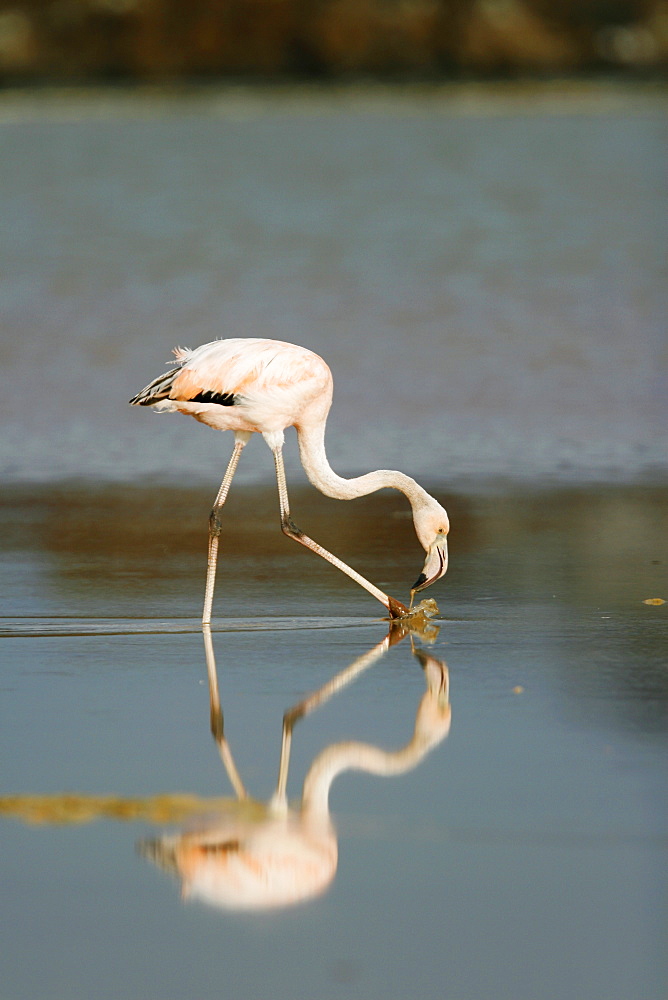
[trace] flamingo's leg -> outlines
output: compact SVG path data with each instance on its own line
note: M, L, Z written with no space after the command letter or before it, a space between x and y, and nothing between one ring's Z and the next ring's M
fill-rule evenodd
M242 451L250 437L250 433L242 432L236 432L234 449L218 492L209 519L209 534L207 572L202 625L210 625L216 572L218 549L218 539L221 531L220 512L225 502Z
M386 594L333 554L307 536L297 527L292 519L290 511L281 445L272 448L275 464L278 488L282 531L289 537L303 545L335 566L365 589L386 607L391 618L398 618L408 613L408 609L400 602Z

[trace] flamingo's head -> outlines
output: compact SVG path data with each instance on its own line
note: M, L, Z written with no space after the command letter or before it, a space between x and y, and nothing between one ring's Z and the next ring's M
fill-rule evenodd
M431 585L445 574L448 564L448 558L447 537L449 529L449 523L448 516L444 508L436 501L430 498L430 502L421 506L414 510L414 522L416 533L420 542L427 553L424 567L412 589L413 592L420 591Z

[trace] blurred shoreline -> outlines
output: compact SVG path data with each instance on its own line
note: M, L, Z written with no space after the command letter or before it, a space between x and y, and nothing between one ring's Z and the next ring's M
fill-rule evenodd
M366 78L330 81L298 80L230 80L155 82L127 81L105 84L92 82L69 83L16 83L0 88L0 124L19 120L44 120L69 121L84 118L104 119L122 116L131 120L158 115L167 117L194 112L240 120L270 110L308 112L310 107L319 115L347 109L377 113L411 112L415 114L494 117L508 114L545 115L578 114L605 114L624 112L665 114L668 98L668 81L662 78L642 79L619 76L562 75L540 79L528 77L498 80L391 81Z

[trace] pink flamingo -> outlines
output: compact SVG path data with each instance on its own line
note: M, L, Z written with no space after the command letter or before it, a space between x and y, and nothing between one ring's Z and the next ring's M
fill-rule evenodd
M175 368L151 382L129 402L134 405L150 406L154 411L186 413L215 429L234 431L234 449L210 514L208 564L202 625L210 625L222 511L241 453L253 433L261 433L273 454L277 479L282 531L347 574L384 605L393 619L404 616L410 609L383 592L334 555L304 534L293 522L290 511L282 453L285 427L296 427L302 464L310 482L326 496L351 500L390 486L404 493L411 505L416 534L427 554L424 566L412 590L412 595L440 579L447 569L448 515L442 506L410 477L398 471L380 470L347 480L331 470L324 447L325 424L332 400L333 382L329 368L319 356L305 348L273 340L251 338L218 340L193 349L175 348Z

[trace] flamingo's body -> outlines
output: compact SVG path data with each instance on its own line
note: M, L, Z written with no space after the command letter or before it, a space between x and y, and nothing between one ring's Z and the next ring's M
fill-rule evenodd
M232 430L235 435L235 447L210 517L209 560L203 624L210 624L220 522L219 513L227 495L241 452L252 433L261 433L274 455L278 483L282 530L347 573L385 605L392 617L399 617L408 610L302 533L291 520L282 456L285 427L296 427L302 463L309 479L323 494L343 500L363 496L386 486L404 491L412 506L416 533L427 553L425 566L413 590L422 589L443 575L447 567L448 516L440 504L409 477L397 471L381 470L348 480L335 475L327 460L324 445L324 430L332 399L333 385L330 369L318 355L301 347L277 341L253 338L218 340L193 350L175 348L175 368L153 381L129 402L150 407L157 411L186 413L217 430Z

